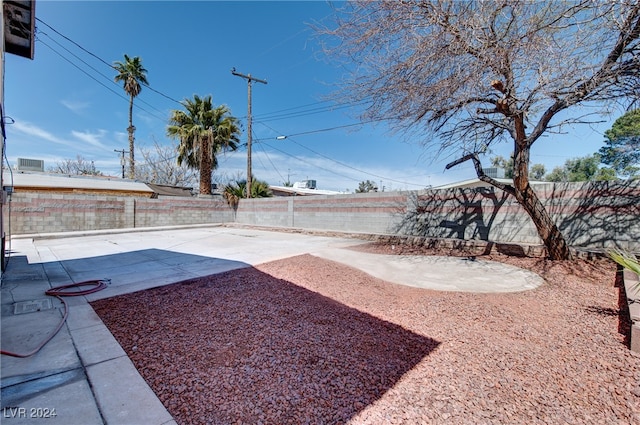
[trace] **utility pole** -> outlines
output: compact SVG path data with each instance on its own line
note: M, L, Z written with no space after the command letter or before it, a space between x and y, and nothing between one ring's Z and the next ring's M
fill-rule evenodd
M253 77L249 74L246 75L236 72L235 68L232 68L231 73L236 76L238 76L247 80L248 88L248 102L247 125L247 179L246 188L247 192L246 197L251 199L252 168L251 159L252 126L252 81L260 82L267 85L267 81Z
M121 157L122 175L122 179L126 178L125 177L125 165L126 163L125 154L130 152L123 150L125 149L119 150L115 150L114 148L114 152L121 153Z

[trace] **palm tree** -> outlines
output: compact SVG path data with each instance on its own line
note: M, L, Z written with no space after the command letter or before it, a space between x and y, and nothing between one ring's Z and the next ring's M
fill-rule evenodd
M129 125L127 129L129 137L129 151L130 167L129 176L132 180L135 176L134 143L134 136L135 128L132 121L133 107L133 99L139 95L142 89L141 84L148 84L146 76L147 71L142 65L140 57L131 58L125 54L123 63L118 61L114 63L114 67L118 73L115 77L115 82L123 82L124 90L128 94L130 99L129 104Z
M246 179L233 181L224 186L223 196L229 205L235 209L236 209L241 198L246 198L246 189L247 183ZM267 182L259 180L257 180L252 175L251 198L259 198L272 197L273 194Z
M273 195L272 191L267 182L261 180L257 180L252 176L251 193L251 198L259 198L272 197Z
M240 180L233 183L229 183L224 187L223 196L226 200L229 205L235 210L237 208L240 199L246 197L246 180Z
M199 193L205 195L211 195L211 174L218 166L217 156L221 151L236 150L239 142L240 129L238 123L238 119L230 115L230 109L224 105L213 108L211 95L201 98L194 94L193 100L186 99L181 103L187 111L177 110L172 110L167 131L168 137L179 141L177 162L179 166L184 163L191 168L200 169L200 184Z

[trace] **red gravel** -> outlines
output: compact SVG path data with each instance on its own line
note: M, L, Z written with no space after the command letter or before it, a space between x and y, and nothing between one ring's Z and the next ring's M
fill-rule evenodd
M535 271L544 277L547 282L536 290L518 293L484 294L440 292L391 284L344 265L304 255L231 272L95 302L93 307L129 355L140 372L179 424L229 424L233 423L296 424L385 424L389 423L514 424L640 424L640 357L625 347L624 322L618 318L618 288L614 288L615 268L609 261L550 262L542 259L493 256L485 258L508 262ZM378 252L391 252L389 247L371 244L363 249ZM393 253L408 253L397 246Z

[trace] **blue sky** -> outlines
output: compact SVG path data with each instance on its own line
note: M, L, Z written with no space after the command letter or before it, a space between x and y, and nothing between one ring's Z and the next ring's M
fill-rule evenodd
M58 1L40 0L36 2L37 36L34 61L9 54L5 55L5 114L16 122L7 126L7 157L13 167L17 158L44 159L46 168L80 155L106 174L120 176L120 158L114 150L127 149L128 100L121 86L113 83L114 70L63 37L68 38L107 63L123 60L124 54L141 57L151 88L163 94L144 88L135 101L136 147L151 148L154 142L169 144L165 131L170 110L182 108L176 101L211 94L215 105L227 104L246 130L247 82L229 72L234 66L238 72L267 80L268 84L253 84L253 175L273 185L315 178L320 189L353 191L361 180L371 180L389 190L413 190L476 177L470 163L445 171L444 166L451 158L435 158L435 152L406 141L401 135L391 133L382 125L357 125L357 108L326 101L344 71L322 55L311 22L331 23L333 9L325 1L283 2L208 1L186 2L154 1ZM564 135L552 135L536 142L532 150L531 163L543 163L549 170L571 158L594 154L602 144L603 133L621 113L598 125L577 127ZM221 156L219 172L227 175L246 174L246 148ZM508 157L511 146L501 145L492 153ZM274 139L280 135L291 136L283 140Z

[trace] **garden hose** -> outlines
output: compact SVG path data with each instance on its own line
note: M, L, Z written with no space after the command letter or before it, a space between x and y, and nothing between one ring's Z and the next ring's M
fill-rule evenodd
M49 335L46 339L30 352L22 354L3 350L0 350L0 354L20 358L27 358L39 352L60 330L64 324L68 316L68 306L63 297L87 295L105 289L110 281L110 279L101 279L97 280L91 280L55 287L45 291L46 295L55 297L60 300L64 307L64 313L62 319L53 331ZM76 291L67 291L71 288L85 287L86 286L93 286L87 289Z

